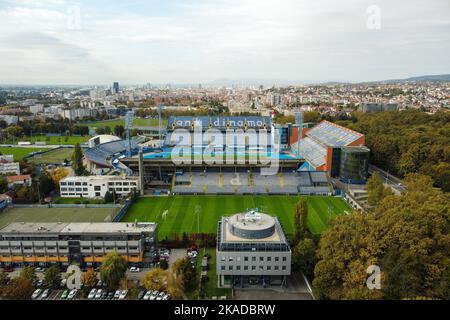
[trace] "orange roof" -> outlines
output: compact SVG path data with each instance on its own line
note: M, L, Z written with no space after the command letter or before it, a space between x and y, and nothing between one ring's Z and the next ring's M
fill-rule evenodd
M31 175L17 175L13 176L7 176L7 181L9 182L13 182L26 180L31 179Z

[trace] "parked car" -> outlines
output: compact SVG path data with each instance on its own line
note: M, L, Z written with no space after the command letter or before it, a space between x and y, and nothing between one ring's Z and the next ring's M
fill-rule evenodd
M10 266L7 266L3 268L3 271L9 273L14 271L14 268Z
M136 273L134 272L140 272L140 268L136 267L132 267L130 268L130 272Z
M42 294L41 298L43 299L47 299L50 293L50 289L45 289Z
M41 267L38 267L34 269L36 270L34 271L39 272L45 272L45 268Z
M150 297L150 300L155 300L159 293L159 292L155 290L156 291L153 291Z
M33 293L31 297L32 300L33 298L33 300L38 298L42 291L41 289L36 289Z
M61 299L67 299L67 298L69 294L69 290L67 289L65 290L64 290L61 296Z
M141 290L138 295L137 298L138 300L142 300L146 293L146 292L145 290Z
M108 300L110 300L114 298L114 296L115 292L113 291L109 291L107 297Z
M101 279L99 281L98 279L97 285L98 287L102 287L103 285L103 283Z
M146 292L143 298L143 300L149 300L151 295L152 295L152 292L154 291L150 290Z
M120 294L119 299L121 300L125 299L128 293L128 290L122 290Z
M157 297L156 300L162 300L162 299L165 295L165 293L164 292L160 292Z
M121 290L117 290L114 295L115 300L116 299L120 299L119 298L121 294Z
M103 300L107 298L108 292L105 290L103 290L103 291L100 298L101 299Z
M66 287L67 281L67 279L62 279L60 285L62 287Z
M94 299L97 291L98 290L94 288L89 292L88 297L88 299Z
M40 279L38 279L36 283L36 286L40 287L44 284L44 280Z
M78 290L76 289L72 289L69 293L67 297L67 299L74 299L76 297Z
M171 295L170 294L166 294L162 299L163 300L170 300L171 299Z
M95 295L95 299L100 299L102 295L103 291L102 289L98 289Z

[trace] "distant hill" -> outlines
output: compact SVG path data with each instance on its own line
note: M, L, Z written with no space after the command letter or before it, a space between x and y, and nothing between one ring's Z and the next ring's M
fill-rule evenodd
M450 81L450 74L442 74L440 75L430 75L418 76L401 79L394 79L379 81L375 81L373 82L380 83L384 83L405 82L425 82L429 81L436 82L443 82Z

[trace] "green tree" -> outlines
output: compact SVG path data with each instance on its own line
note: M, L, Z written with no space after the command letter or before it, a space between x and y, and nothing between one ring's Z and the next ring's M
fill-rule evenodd
M44 282L46 286L46 287L55 289L59 287L61 280L60 272L58 267L54 266L52 266L45 271L44 276Z
M72 167L74 171L74 173L78 176L80 176L84 174L86 170L84 165L83 164L83 154L79 143L78 142L75 146L74 152L72 155Z
M190 260L191 259L185 258L181 259L179 259L172 265L172 269L175 274L180 280L184 289L187 290L192 290L195 286L197 282L197 276L196 269L192 267Z
M114 128L114 132L116 136L121 137L122 137L125 131L124 126L120 125L116 125Z
M300 200L295 204L294 209L294 244L296 244L302 239L309 235L309 231L307 225L307 219L308 211L307 202L306 198L300 198Z
M110 289L115 289L119 286L120 282L124 277L127 269L127 262L124 257L119 254L115 251L114 251L107 254L100 268L100 274L102 281L104 281Z
M386 191L382 180L380 176L377 172L374 172L368 180L366 185L368 194L368 204L371 206L377 206L379 203L384 197L388 192Z
M295 268L301 270L306 277L311 278L313 277L316 260L315 254L316 250L316 245L313 239L309 238L304 239L299 241L293 250L293 254L292 258L293 260L293 264Z
M35 268L31 266L26 266L21 269L19 276L21 278L29 280L31 284L32 284L36 283L37 279Z

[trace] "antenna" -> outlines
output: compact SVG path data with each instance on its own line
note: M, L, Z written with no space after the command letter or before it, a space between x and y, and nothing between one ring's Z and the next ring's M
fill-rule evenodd
M158 112L159 124L158 122L159 130L159 137L160 147L162 147L162 123L161 114L164 108L163 104L161 103L159 103L157 107Z

